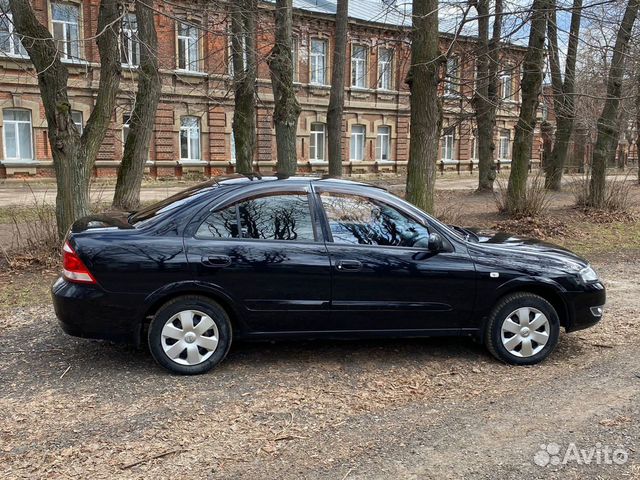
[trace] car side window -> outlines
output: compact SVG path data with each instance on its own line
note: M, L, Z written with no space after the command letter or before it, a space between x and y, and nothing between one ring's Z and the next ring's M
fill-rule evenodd
M325 192L321 194L322 204L326 213L334 243L427 248L429 233L426 227L418 223L393 207L373 199L360 196Z
M245 238L271 240L310 241L315 241L313 224L307 194L301 193L279 193L260 196L242 200L231 206L212 212L199 227L196 234L197 238Z

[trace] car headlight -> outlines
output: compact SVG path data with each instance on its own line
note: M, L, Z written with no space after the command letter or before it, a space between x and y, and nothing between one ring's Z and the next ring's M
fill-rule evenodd
M599 279L597 272L590 266L588 266L584 268L579 272L580 277L584 283L590 283L598 281Z

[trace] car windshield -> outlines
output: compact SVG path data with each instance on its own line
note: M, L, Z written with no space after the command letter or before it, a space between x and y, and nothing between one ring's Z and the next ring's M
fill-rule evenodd
M163 200L131 214L128 218L128 222L133 225L153 218L162 215L183 205L193 199L209 192L218 185L217 180L211 180L191 187L177 193Z

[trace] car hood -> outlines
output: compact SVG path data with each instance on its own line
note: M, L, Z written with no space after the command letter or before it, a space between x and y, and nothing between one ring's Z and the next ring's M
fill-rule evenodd
M475 244L487 253L504 256L506 260L515 260L519 257L524 259L535 260L540 268L559 268L565 271L578 271L589 264L586 260L572 252L562 247L538 239L523 237L500 231L489 231L478 229L469 229L479 238Z

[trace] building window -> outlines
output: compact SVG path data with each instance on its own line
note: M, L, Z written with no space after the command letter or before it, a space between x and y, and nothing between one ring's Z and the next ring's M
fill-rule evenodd
M311 78L310 82L313 84L322 85L326 85L327 64L326 60L327 48L327 43L325 40L313 39L311 41L311 59L310 57Z
M236 151L235 136L233 132L233 130L230 135L230 159L231 163L236 163L237 156Z
M506 160L510 160L511 132L507 129L500 130L499 143L499 156L498 158L502 161Z
M201 161L200 140L200 119L197 117L189 116L181 117L180 138L181 161Z
M124 113L123 115L122 126L122 138L123 148L126 143L129 133L130 129L130 125L132 116L131 113Z
M459 91L459 80L458 76L459 70L459 59L456 57L451 57L447 59L446 65L445 84L445 95L458 95Z
M311 123L310 142L310 161L325 161L325 145L326 131L325 124L321 123Z
M511 67L506 67L504 71L500 74L501 98L504 99L510 99L513 95L513 83L512 72Z
M351 86L359 88L366 88L367 86L366 78L367 70L367 54L368 50L365 46L357 45L352 45L351 66Z
M353 125L351 135L350 156L350 160L355 161L360 161L364 160L364 146L366 135L366 129L364 125Z
M24 161L33 160L33 149L32 132L31 113L29 110L13 109L7 109L3 111L4 155L5 160L20 160Z
M233 33L229 32L229 38L228 42L229 46L229 56L228 61L229 71L229 75L233 77L234 73L233 54L234 50ZM248 62L248 58L246 44L246 38L243 34L240 40L242 51L242 71L245 71Z
M383 126L378 127L376 142L376 159L379 161L390 161L390 144L391 130L390 126Z
M293 36L291 45L292 51L292 68L293 82L297 82L299 78L298 65L298 36Z
M393 74L393 50L390 48L380 48L378 51L378 88L385 90L392 90L393 86L392 78Z
M178 22L178 70L189 71L199 71L199 32L196 26L181 22Z
M78 60L80 56L80 9L79 5L68 3L56 3L51 3L52 17L53 35L62 58L66 60Z
M0 51L4 54L18 56L26 56L27 54L20 40L20 36L15 32L12 15L9 8L8 0L2 0L0 3Z
M71 113L72 120L74 124L80 135L82 135L83 131L83 113L80 111L73 110Z
M138 37L138 32L137 19L135 15L130 13L125 16L123 20L121 46L121 60L122 64L131 67L138 67L140 63L140 43Z
M442 141L442 146L441 159L446 162L447 161L454 161L455 143L455 128L451 127L444 130L444 133Z
M471 152L470 150L471 157L469 157L473 160L477 160L478 158L478 144L477 139L478 135L476 134L478 133L476 129L473 129L472 133L471 142Z

